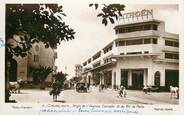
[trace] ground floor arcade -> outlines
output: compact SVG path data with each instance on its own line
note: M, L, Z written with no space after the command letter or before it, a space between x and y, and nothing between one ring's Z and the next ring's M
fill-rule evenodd
M174 86L179 86L179 73L178 64L176 63L159 63L151 61L153 60L147 59L147 62L145 58L143 60L141 59L136 61L122 60L118 60L115 65L107 66L102 66L98 68L92 69L94 70L89 71L85 74L86 82L92 85L93 84L97 85L102 84L106 87L111 88L116 88L122 85L130 89L142 89L144 85L145 86L158 86L162 88L164 89L162 90L168 90L171 85Z

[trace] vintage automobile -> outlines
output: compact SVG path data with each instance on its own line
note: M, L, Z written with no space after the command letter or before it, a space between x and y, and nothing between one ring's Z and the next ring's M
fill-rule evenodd
M151 92L159 92L160 90L161 89L157 86L151 86L150 89Z
M76 86L76 91L79 92L87 92L87 85L84 83L77 83Z
M161 89L157 86L145 86L144 85L143 90L145 93L150 92L159 92L160 90Z

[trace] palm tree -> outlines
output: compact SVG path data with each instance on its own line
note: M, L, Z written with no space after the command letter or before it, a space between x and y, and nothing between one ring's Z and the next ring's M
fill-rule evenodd
M53 69L50 67L45 67L41 66L38 68L31 68L31 72L33 77L33 81L36 85L37 84L39 83L40 85L40 89L45 89L45 81L47 78L49 74L53 72Z

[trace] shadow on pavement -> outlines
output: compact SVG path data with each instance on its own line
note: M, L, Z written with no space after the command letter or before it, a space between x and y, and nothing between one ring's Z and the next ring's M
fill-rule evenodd
M13 94L31 94L29 93L21 92L19 93L10 93Z
M56 100L58 101L54 101L57 102L66 103L66 101L64 100Z

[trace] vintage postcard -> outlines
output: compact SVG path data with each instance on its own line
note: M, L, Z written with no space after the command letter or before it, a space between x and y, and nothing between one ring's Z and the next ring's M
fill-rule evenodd
M109 2L105 1L73 1L69 0L53 1L21 1L3 1L0 8L1 15L0 24L2 25L0 31L1 63L1 105L0 114L5 115L36 115L83 114L128 114L132 115L163 114L184 115L183 106L184 102L183 95L183 59L183 29L184 31L183 22L184 8L183 1L164 1L160 2L152 1L115 1Z

